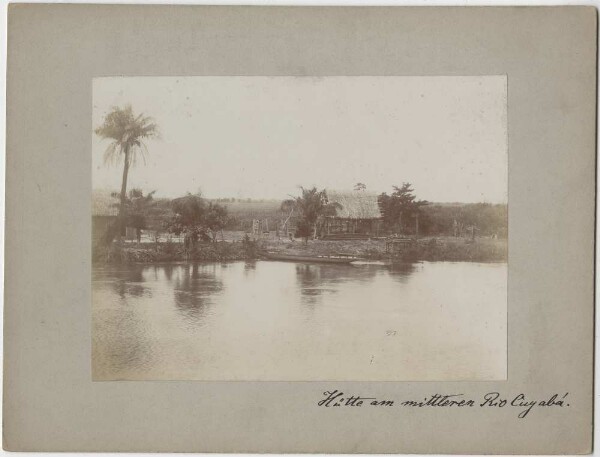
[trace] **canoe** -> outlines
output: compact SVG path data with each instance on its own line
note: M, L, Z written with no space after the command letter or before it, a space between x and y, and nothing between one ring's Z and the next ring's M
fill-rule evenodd
M270 260L283 261L304 262L313 263L325 263L344 264L348 264L358 259L345 256L308 256L284 254L278 253L269 252L265 252L261 254L263 254L266 258Z

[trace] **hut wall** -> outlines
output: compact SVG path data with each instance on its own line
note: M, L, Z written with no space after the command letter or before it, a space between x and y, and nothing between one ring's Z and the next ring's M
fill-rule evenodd
M94 244L101 239L104 234L105 234L109 227L117 218L116 216L92 216L92 240Z
M378 236L381 230L381 220L373 218L369 219L362 219L346 218L335 217L331 218L328 218L325 223L323 229L323 235L344 233L345 234L362 234L374 236Z

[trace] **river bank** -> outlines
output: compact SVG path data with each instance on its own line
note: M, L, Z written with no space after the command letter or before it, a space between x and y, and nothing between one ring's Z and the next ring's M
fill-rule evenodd
M266 247L268 250L277 251L292 255L324 255L347 254L370 260L383 260L391 258L400 261L460 261L483 262L507 262L507 240L484 238L477 239L473 242L464 238L442 237L435 238L424 238L407 244L390 252L386 248L386 240L358 240L336 241L310 240L306 245L302 242L269 242Z
M96 248L93 253L93 261L99 263L158 263L180 261L228 261L257 259L258 248L256 242L231 242L199 243L190 250L185 250L182 243L173 242L151 243L113 243L110 247Z
M153 263L177 261L218 261L251 260L261 258L260 251L271 251L294 255L323 256L340 254L348 254L371 260L383 260L391 258L398 261L459 261L482 262L507 262L507 240L483 238L472 241L461 238L443 237L422 239L407 244L392 252L387 251L385 240L355 240L333 241L311 240L306 243L299 240L292 241L288 240L224 241L213 243L199 243L191 251L185 251L182 244L173 242L157 243L114 243L111 247L94 250L94 261L101 263Z

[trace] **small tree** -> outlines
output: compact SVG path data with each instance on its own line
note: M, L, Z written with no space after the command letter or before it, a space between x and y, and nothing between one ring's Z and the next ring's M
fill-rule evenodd
M318 224L327 216L335 215L337 210L341 208L341 204L329 202L325 189L320 191L315 187L308 189L301 187L301 195L283 202L282 207L286 206L298 211L301 217L298 227L298 235L304 238L307 244L309 236L316 237Z
M202 218L206 208L206 204L202 198L196 195L188 194L189 195L172 200L171 204L174 215L167 223L167 231L176 235L184 235L184 246L186 250L193 248L196 244L201 234L201 228Z
M155 205L153 198L155 191L151 192L144 196L141 189L130 189L126 204L127 212L127 226L134 228L136 231L136 237L138 245L141 241L141 231L147 228L147 218Z
M218 232L222 231L227 224L229 219L226 207L215 203L210 202L203 216L203 224L207 231L209 231L214 242L216 242Z
M172 201L172 209L175 214L171 220L167 222L167 230L176 235L184 234L184 245L187 250L193 248L200 239L208 241L216 241L216 235L227 225L228 217L226 207L211 202L207 203L203 198L197 195L189 194L185 196Z
M153 191L146 195L144 195L142 190L138 188L134 188L129 191L125 198L124 205L124 211L125 217L123 222L123 226L130 227L136 229L136 238L139 245L141 239L141 230L147 228L147 217L155 206L155 202L152 198L156 191ZM121 208L122 204L119 192L114 192L110 195L118 201L112 204L113 207ZM113 227L120 229L119 223ZM112 241L111 235L108 238Z

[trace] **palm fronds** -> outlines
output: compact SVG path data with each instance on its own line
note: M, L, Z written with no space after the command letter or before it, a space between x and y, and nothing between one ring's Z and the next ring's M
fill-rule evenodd
M131 105L126 105L124 108L114 107L106 116L102 125L95 129L95 133L102 139L112 140L104 154L104 160L105 164L114 164L120 161L122 157L129 160L131 165L135 165L137 161L137 156L140 155L145 164L145 156L147 149L144 140L154 138L158 138L159 134L157 125L152 118L142 114L134 115Z

